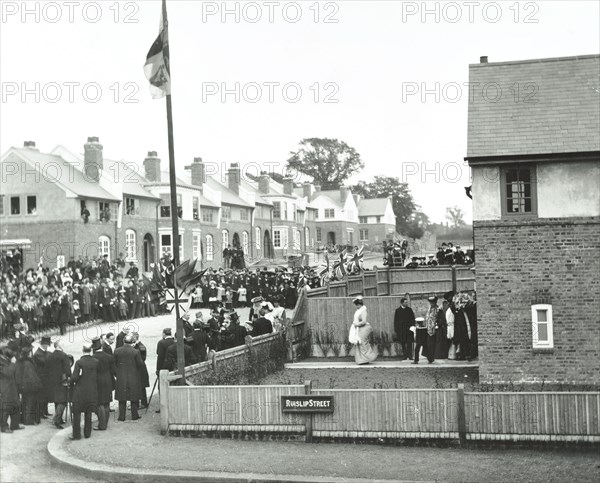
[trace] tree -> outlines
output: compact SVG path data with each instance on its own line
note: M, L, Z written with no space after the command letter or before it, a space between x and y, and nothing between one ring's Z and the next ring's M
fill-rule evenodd
M451 223L453 227L457 227L465 225L464 216L464 212L459 206L450 207L446 208L446 219Z
M360 155L355 149L343 142L336 139L320 138L307 138L300 141L300 148L295 152L290 152L290 157L287 161L287 168L312 177L316 185L320 185L323 190L337 189L356 172L364 168Z
M428 217L420 212L416 212L417 208L407 183L401 183L397 177L383 176L375 176L374 180L369 183L362 181L351 187L352 192L360 195L366 198L380 198L392 196L392 205L394 213L396 217L396 231L412 238L420 238L423 234L429 222Z

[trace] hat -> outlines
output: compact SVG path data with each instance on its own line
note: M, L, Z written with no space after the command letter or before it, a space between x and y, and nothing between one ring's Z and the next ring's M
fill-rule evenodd
M163 334L167 335L171 335L172 333L172 329L170 328L167 328L163 329Z
M359 295L353 299L353 303L356 303L358 301L363 302L364 300L362 295Z
M435 256L433 254L429 254L428 257L432 258Z
M102 344L99 336L98 336L96 337L95 337L91 340L92 344L92 350L96 351L102 347Z
M431 302L437 302L438 300L439 299L435 296L430 296L429 298L428 296L428 301Z
M46 336L41 338L40 345L51 345L51 338Z
M251 299L251 303L255 304L263 302L264 300L262 296L257 296L259 297L253 297L255 298Z
M451 302L455 294L455 292L453 291L449 291L445 293L444 296L443 296L446 301Z

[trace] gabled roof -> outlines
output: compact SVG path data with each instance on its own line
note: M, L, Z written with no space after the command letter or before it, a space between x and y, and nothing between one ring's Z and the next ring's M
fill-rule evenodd
M12 148L12 151L38 169L43 169L44 166L50 163L54 163L61 168L61 173L57 174L58 179L53 182L66 192L71 193L78 197L95 199L113 201L122 201L104 189L96 182L86 179L82 172L69 163L60 156L51 154L41 153L37 149L25 148ZM54 179L54 175L49 172L45 177Z
M512 155L549 154L600 151L600 55L583 56L541 59L512 62L474 64L469 66L469 81L474 90L469 96L467 158Z
M201 206L213 207L214 208L219 208L220 206L207 198L202 194L200 186L193 185L187 180L176 176L176 186L197 191L197 193L193 196L199 196L199 201ZM149 187L156 186L170 187L170 178L169 171L161 171L161 183L154 182L150 182L144 179L145 181L144 185Z
M103 162L104 166L104 171L110 170L113 173L117 173L121 176L120 180L123 188L123 194L139 197L153 199L159 199L154 194L144 188L143 185L149 183L140 173L140 169L132 169L132 164L124 161L117 161L104 158Z
M210 188L221 192L221 203L253 208L254 206L244 200L238 195L223 184L216 181L213 177L207 176L207 180L206 183Z
M255 193L255 203L264 205L271 206L273 205L270 201L263 197L264 194L260 192L256 183L249 182L242 178L241 183L241 187L246 190Z
M373 199L361 199L358 205L358 216L384 216L389 200L388 198L375 198Z

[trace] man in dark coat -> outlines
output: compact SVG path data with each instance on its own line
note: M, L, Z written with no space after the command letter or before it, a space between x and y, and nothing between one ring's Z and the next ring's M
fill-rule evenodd
M253 326L252 337L259 337L257 336L268 334L273 332L273 329L271 321L265 317L266 311L263 307L259 311L259 317L253 322Z
M68 294L66 288L62 288L59 300L59 307L58 322L60 330L60 335L66 335L66 326L69 324L71 315L70 314L71 307Z
M131 408L132 420L137 420L141 418L138 413L139 405L139 401L142 397L143 390L140 377L140 371L143 370L143 363L139 351L132 346L134 342L132 335L127 335L124 339L124 345L115 349L114 354L116 369L116 376L115 399L119 401L119 410L118 421L125 421L126 415L127 402L130 402Z
M41 412L40 417L45 418L49 415L48 410L48 403L51 399L51 385L49 384L47 360L50 353L48 349L51 343L50 337L42 337L39 348L34 352L33 359L38 376L42 382L44 388L43 391L43 398L41 401L40 408Z
M11 362L13 355L9 349L5 348L0 353L0 431L4 433L11 433L15 430L24 429L20 424L20 403L15 374L15 364ZM8 422L9 415L11 419L9 427Z
M168 348L175 343L173 336L171 328L164 328L162 334L162 339L157 343L157 349L156 376L162 370L168 369L166 362L166 356Z
M147 350L145 346L139 339L139 334L136 332L132 332L133 342L134 340L133 346L140 354L143 363L142 367L140 371L140 377L142 388L142 396L140 402L140 408L142 409L147 408L148 404L146 388L150 387L149 379L149 375L145 361L147 356Z
M63 429L64 422L62 417L66 407L68 399L68 387L71 375L71 363L68 355L64 353L61 342L57 340L54 344L54 351L49 355L47 360L48 370L48 377L51 388L51 394L55 407L53 422L58 429Z
M414 336L412 330L411 332L410 327L415 325L415 316L413 311L407 304L407 299L403 297L400 300L400 306L396 309L394 317L394 327L397 338L402 350L401 360L412 359L412 352Z
M83 347L83 356L75 363L72 376L72 382L74 386L73 395L72 425L73 433L71 439L76 440L81 439L81 413L84 412L84 438L90 438L92 430L92 413L97 411L98 391L97 373L99 361L92 356L92 344L85 344Z
M110 355L113 355L113 351L112 346L115 342L115 338L114 333L111 332L107 333L102 341L102 351Z
M103 349L101 341L99 338L92 340L93 357L98 360L97 377L97 408L98 426L93 429L106 431L110 413L110 403L113 399L113 391L115 387L115 381L116 369L113 355L106 353Z
M211 343L207 333L202 326L202 322L198 320L193 323L193 331L191 337L190 345L195 356L198 362L202 362L206 360L207 350L207 346Z
M175 343L168 347L165 359L166 366L166 370L173 371L177 370L177 347L176 343ZM197 363L198 361L192 349L189 345L184 344L184 362L186 367L193 364Z
M127 325L125 325L117 336L116 339L116 344L115 349L120 347L124 345L124 341L125 337L129 334L131 328Z

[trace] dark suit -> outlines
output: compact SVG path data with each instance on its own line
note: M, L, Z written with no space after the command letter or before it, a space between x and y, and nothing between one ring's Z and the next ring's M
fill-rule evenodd
M16 366L7 358L0 354L0 429L4 431L8 426L8 417L11 417L10 429L17 429L20 425L20 403L15 374Z
M110 344L103 342L102 345L102 351L107 354L112 355L113 355L113 350Z
M167 369L166 360L166 356L168 347L174 344L174 338L170 336L166 338L159 341L157 345L157 360L156 371L158 372L161 370Z
M409 307L400 307L396 309L394 317L394 329L402 349L402 359L412 359L412 350L414 337L410 327L415 324L415 318L413 310Z
M177 344L173 344L168 347L166 355L165 362L167 366L166 369L170 371L174 371L177 370ZM197 363L198 361L195 355L190 346L184 344L184 360L185 366L188 366Z
M123 346L124 344L124 339L127 334L122 331L117 335L116 339L115 348L116 349Z
M147 350L144 344L139 341L134 347L140 354L142 361L142 367L140 371L140 379L142 387L141 405L146 408L148 404L147 398L147 394L145 388L150 387L148 370L145 362L147 355Z
M99 361L90 354L85 354L75 363L73 371L72 380L74 385L73 396L73 419L72 423L73 433L73 439L81 439L81 433L80 424L81 422L81 413L84 412L84 438L90 438L92 429L92 413L97 411L98 391L97 374Z
M112 394L115 387L115 381L116 369L113 356L101 350L94 351L93 357L98 360L97 379L97 404L98 428L104 431L107 427L110 410L110 403L113 399Z
M195 356L198 362L202 362L206 360L207 350L207 346L210 342L209 338L206 332L202 329L194 329L191 335L191 341L190 345Z
M47 357L48 372L48 380L51 390L50 396L55 405L54 424L61 424L62 419L62 415L66 407L68 399L68 387L67 382L71 375L71 362L67 354L60 350L56 349Z
M273 328L270 320L264 317L260 317L254 322L253 327L252 336L255 337L262 335L268 334L273 332Z
M47 360L50 353L44 350L40 346L33 355L33 360L37 373L43 384L43 398L40 407L42 415L47 415L47 405L51 398L51 385L49 384Z
M140 377L140 372L144 366L139 351L130 345L123 345L115 350L114 355L116 370L116 377L115 397L119 402L119 421L124 421L126 416L126 406L128 400L131 404L132 420L139 419L138 409L143 390Z

